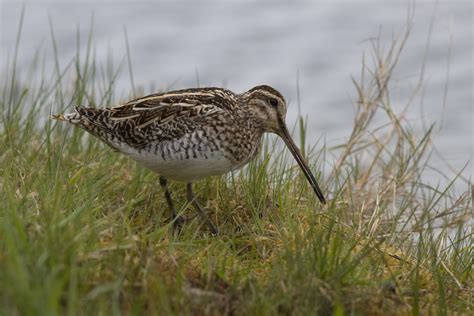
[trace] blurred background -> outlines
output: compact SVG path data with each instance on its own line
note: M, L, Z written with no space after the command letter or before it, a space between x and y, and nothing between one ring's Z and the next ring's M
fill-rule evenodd
M410 1L279 1L167 1L112 1L102 0L10 1L2 0L1 5L1 34L0 47L2 66L13 52L22 8L25 12L17 66L21 80L27 81L26 75L35 51L40 48L46 53L44 73L53 72L54 60L50 22L56 39L60 65L64 67L77 52L76 32L78 28L83 39L81 49L85 49L87 35L92 27L96 59L99 64L114 61L118 66L126 57L125 29L127 33L135 87L140 87L147 93L161 90L200 86L222 86L239 93L259 84L268 84L280 90L289 102L288 124L294 124L298 114L298 96L302 115L308 118L309 143L324 142L331 146L339 145L350 133L354 116L354 103L357 94L350 78L359 76L363 54L370 52L370 39L380 36L382 44L388 47L393 37L404 31L410 6L414 11L413 28L392 83L392 96L401 110L417 85L423 70L424 85L408 113L411 122L421 130L436 121L435 147L444 159L435 154L440 169L451 177L471 160L473 153L473 6L472 1L416 1L415 5ZM130 95L132 85L126 64L117 82L117 90L124 98ZM462 175L470 179L473 171L469 165Z

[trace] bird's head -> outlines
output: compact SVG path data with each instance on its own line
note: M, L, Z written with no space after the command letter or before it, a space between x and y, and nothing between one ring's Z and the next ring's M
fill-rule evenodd
M284 125L287 109L287 104L281 93L269 86L264 85L260 85L249 90L242 95L244 102L248 105L250 110L264 130L266 132L278 133L281 128L281 122Z
M281 137L298 163L320 201L325 204L325 199L306 161L298 148L292 139L285 122L287 110L287 104L282 94L270 86L260 85L249 90L241 95L243 101L247 106L264 131L274 133Z

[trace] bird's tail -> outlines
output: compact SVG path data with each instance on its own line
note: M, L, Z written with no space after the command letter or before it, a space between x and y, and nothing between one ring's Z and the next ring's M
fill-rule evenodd
M53 115L52 114L50 118L55 120L68 122L84 130L97 137L104 142L117 151L117 145L110 140L114 138L113 131L108 123L112 124L103 114L107 112L103 109L99 109L86 107L76 106L73 113L70 113Z
M52 114L50 118L56 120L62 121L66 121L72 124L76 125L84 122L84 120L83 116L80 112L80 108L79 107L75 107L75 112L71 113L53 115Z

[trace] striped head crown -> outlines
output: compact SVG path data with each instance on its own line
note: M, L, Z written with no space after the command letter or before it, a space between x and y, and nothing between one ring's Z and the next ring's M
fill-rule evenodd
M268 132L278 133L281 128L282 124L284 125L287 109L287 104L282 94L270 86L265 85L261 85L253 88L242 94L241 96L245 104L249 106L251 110L259 120L264 130Z

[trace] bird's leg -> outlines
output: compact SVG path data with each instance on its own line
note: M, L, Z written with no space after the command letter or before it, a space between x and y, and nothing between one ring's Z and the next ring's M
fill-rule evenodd
M184 219L182 217L178 217L178 216L174 207L170 192L169 192L167 183L168 183L166 178L160 176L159 180L160 186L163 188L166 201L171 212L171 219L173 222L173 227L174 229L178 228L184 223Z
M216 226L203 210L200 205L197 201L193 192L192 187L192 183L187 183L187 197L188 201L192 204L198 212L201 217L203 218L213 234L216 235L218 234L218 230Z

